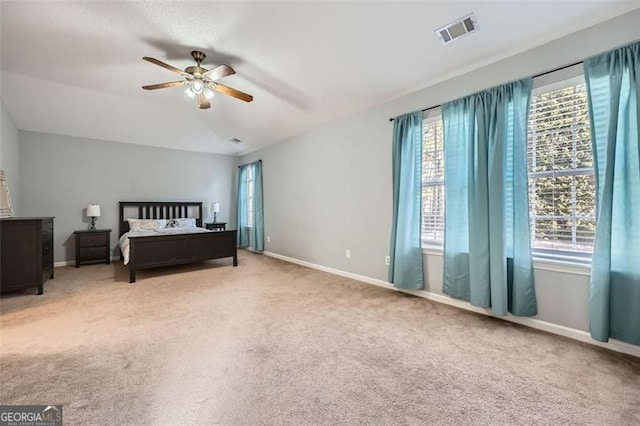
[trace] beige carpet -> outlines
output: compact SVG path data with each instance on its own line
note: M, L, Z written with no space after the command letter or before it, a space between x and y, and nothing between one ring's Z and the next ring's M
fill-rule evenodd
M137 284L129 284L123 264L57 268L55 279L46 283L44 296L24 295L1 298L1 317L0 404L63 404L66 424L163 424L277 425L342 424L397 425L440 424L640 424L640 360L501 321L243 251L238 268L232 268L230 260L139 273Z

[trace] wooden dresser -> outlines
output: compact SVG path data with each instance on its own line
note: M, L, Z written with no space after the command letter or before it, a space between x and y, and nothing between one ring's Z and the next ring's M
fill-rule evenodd
M53 278L53 217L35 217L29 218L14 217L0 219L0 293L36 287L39 295L43 293L43 286L47 279Z

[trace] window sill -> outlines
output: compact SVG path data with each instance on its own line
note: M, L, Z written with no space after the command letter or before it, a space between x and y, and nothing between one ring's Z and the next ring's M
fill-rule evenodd
M554 259L533 257L533 263L534 269L564 273L576 275L590 276L591 269L591 265L586 263L580 263ZM422 253L427 255L443 257L444 253L443 247L441 246L430 244L424 244L422 248Z
M589 276L591 275L591 263L586 263L572 262L564 260L543 258L538 258L534 256L533 261L534 265L534 269L542 270L580 275Z
M423 243L422 248L422 252L423 254L427 254L435 256L441 256L441 258L444 254L444 251L443 246L440 245L428 244Z

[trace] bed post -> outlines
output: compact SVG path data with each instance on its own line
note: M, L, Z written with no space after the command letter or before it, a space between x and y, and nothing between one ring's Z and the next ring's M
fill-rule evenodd
M119 225L118 242L120 238L124 233L124 228L123 224L124 216L124 207L123 202L118 202L119 208ZM119 244L115 244L120 254L119 256L119 260L123 261L124 257L122 252L119 246Z
M129 241L129 277L129 283L135 283L136 281L135 257L135 238L130 238Z

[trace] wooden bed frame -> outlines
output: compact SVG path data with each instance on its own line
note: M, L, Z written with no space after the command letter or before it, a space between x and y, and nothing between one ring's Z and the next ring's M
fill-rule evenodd
M190 263L213 259L228 257L233 257L233 267L237 266L237 230L202 233L129 237L129 282L133 284L136 280L136 271L142 269ZM120 215L119 228L119 237L130 230L127 219L166 219L195 217L197 227L202 227L202 202L130 202L120 201L119 206ZM132 214L130 210L137 210L136 214ZM192 213L196 209L197 216Z

